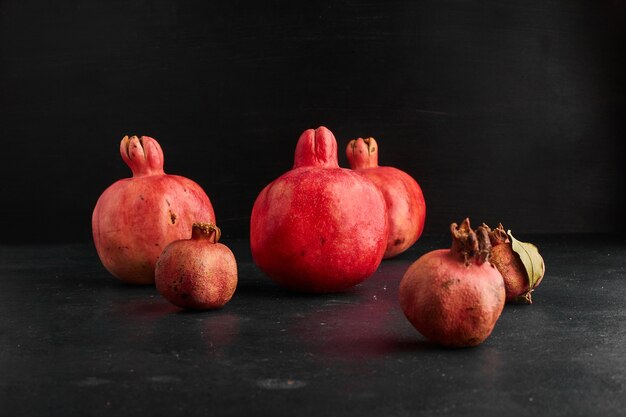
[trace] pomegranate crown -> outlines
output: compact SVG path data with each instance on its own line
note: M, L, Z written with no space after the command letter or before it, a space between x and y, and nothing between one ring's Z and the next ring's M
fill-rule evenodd
M351 168L356 169L370 168L378 166L378 146L376 140L372 137L370 137L365 139L361 138L354 139L350 141L346 149L346 155Z
M470 265L472 261L480 265L488 261L491 254L491 245L487 228L481 225L475 231L471 228L469 218L465 218L459 227L458 223L452 223L450 227L452 238L452 243L451 250L463 257L465 265Z
M212 243L217 243L221 236L221 229L214 224L208 223L197 222L192 224L192 239L206 239Z
M337 142L332 132L324 126L321 126L316 129L307 129L301 135L296 146L293 168L311 166L329 168L338 168L337 146Z
M164 174L163 166L164 164L164 157L162 149L156 140L147 136L136 137L138 136L124 136L120 144L120 153L124 161L130 168L134 177L143 176Z

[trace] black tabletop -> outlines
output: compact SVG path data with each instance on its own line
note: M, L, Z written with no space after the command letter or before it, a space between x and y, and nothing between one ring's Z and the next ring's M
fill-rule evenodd
M397 301L398 283L409 264L430 249L450 246L447 236L427 236L400 257L383 262L374 276L344 294L308 295L285 291L263 275L252 263L247 240L225 240L239 260L239 285L234 297L222 310L188 313L169 304L150 286L137 287L121 284L101 267L92 245L0 246L0 407L3 415L160 415L282 415L489 416L548 415L555 416L626 415L626 245L623 239L594 236L532 236L545 258L547 272L530 305L506 305L492 335L478 348L444 349L427 342L405 319Z

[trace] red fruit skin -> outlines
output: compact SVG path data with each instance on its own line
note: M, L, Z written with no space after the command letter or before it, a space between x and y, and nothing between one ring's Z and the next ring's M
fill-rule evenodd
M254 261L263 272L280 284L294 290L319 293L338 292L360 283L376 271L384 254L388 229L385 203L382 194L370 180L350 170L339 168L337 160L337 145L333 134L323 126L315 130L309 129L302 134L296 147L294 168L265 187L255 201L251 216L251 248Z
M479 345L490 335L503 309L505 301L505 292L503 278L495 267L489 261L479 264L471 258L466 265L460 255L446 248L426 253L410 266L400 284L399 295L401 307L406 317L419 332L431 341L447 347L466 347Z
M106 269L113 275L124 282L134 284L152 284L154 280L154 270L156 262L163 249L172 241L191 237L192 223L199 222L215 223L215 217L212 205L208 197L199 185L193 181L184 177L165 174L163 170L163 153L158 143L152 138L144 136L140 139L136 137L122 139L120 147L121 155L133 172L133 177L117 181L105 190L98 200L92 215L92 228L94 243L99 257Z
M394 167L378 166L378 147L376 141L372 138L365 139L359 138L350 142L347 147L346 154L351 168L374 182L383 194L387 207L388 213L389 233L384 258L391 258L407 250L417 241L423 232L426 213L426 206L422 190L418 183L408 174Z
M236 260L229 248L221 243L213 242L209 236L197 233L194 225L194 233L191 239L178 240L171 243L166 247L156 263L155 272L155 284L158 291L162 296L176 306L187 309L215 309L223 306L233 297L238 281Z

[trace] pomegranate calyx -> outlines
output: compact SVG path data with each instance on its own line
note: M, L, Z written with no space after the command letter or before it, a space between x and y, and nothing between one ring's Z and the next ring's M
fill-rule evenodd
M331 168L338 168L337 147L337 142L332 132L324 126L321 126L316 129L307 129L301 135L296 146L293 168L308 167Z
M221 236L221 229L214 224L210 223L194 223L192 227L192 239L206 239L213 243L217 243Z
M164 162L163 152L160 146L156 140L147 136L124 136L120 144L120 153L124 162L128 165L132 172L134 177L153 175L160 175L164 174L163 168Z
M481 225L488 231L490 241L492 246L497 246L501 244L510 244L511 242L507 233L502 224L503 223L498 224L497 228L492 230L489 226L484 223Z
M354 139L350 141L346 149L346 154L351 168L356 169L373 168L378 167L378 148L376 140L372 137L364 138L360 138Z
M481 225L475 231L471 228L469 218L463 220L460 226L456 223L452 223L450 227L452 238L451 252L461 255L465 264L467 267L473 262L480 265L488 261L491 253L491 246L488 229Z

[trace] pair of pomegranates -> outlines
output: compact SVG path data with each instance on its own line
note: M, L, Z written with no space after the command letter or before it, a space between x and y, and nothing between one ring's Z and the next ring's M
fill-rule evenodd
M425 216L425 206L423 194L417 182L407 174L395 168L378 166L378 148L375 139L355 139L347 145L347 154L352 170L338 167L337 142L331 131L324 127L304 131L297 142L293 168L265 187L255 201L251 216L250 244L254 260L261 270L280 284L299 291L324 293L342 291L362 281L374 273L383 258L395 256L414 244L422 233Z
M471 228L469 219L465 219L460 226L455 223L451 224L452 248L432 251L422 256L409 267L401 281L399 290L400 304L406 317L417 330L429 339L444 346L457 347L474 346L483 342L491 333L504 308L505 301L531 303L531 293L543 278L545 267L542 258L534 245L516 240L510 232L505 232L501 224L494 230L483 224L475 230Z
M109 272L126 283L139 284L155 283L159 292L172 303L183 308L208 309L222 306L231 299L237 284L237 265L233 254L226 246L219 243L220 231L215 224L215 214L209 198L197 183L184 177L165 174L163 168L164 159L161 147L152 137L126 137L121 140L120 152L123 159L132 171L133 177L118 181L105 190L98 200L92 216L92 229L95 246L102 263Z

